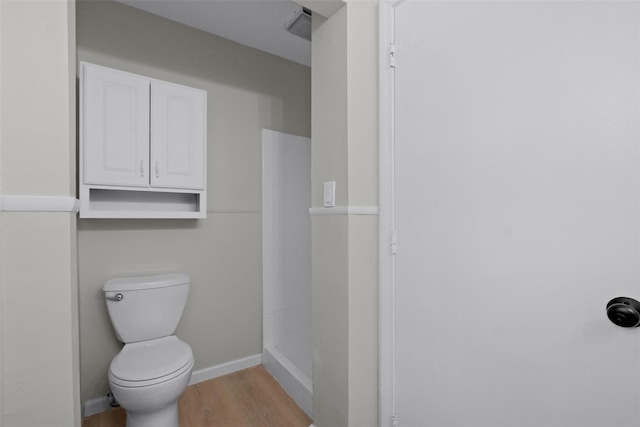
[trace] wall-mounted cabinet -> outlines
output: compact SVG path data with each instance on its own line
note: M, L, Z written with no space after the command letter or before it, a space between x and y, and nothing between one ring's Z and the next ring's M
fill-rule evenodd
M87 63L80 63L80 218L206 218L206 91L158 80Z

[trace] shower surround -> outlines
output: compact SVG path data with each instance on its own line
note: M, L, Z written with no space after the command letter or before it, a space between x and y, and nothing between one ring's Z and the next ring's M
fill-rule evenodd
M309 209L311 202L310 174L311 170L311 146L309 138L263 129L263 199L262 204L263 226L263 361L264 365L307 414L311 417L312 407L311 261L311 223Z

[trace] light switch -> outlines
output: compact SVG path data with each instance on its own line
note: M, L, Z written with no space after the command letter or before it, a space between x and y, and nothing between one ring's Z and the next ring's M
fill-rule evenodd
M324 188L323 207L335 207L335 193L336 181L330 181L328 182L324 182Z

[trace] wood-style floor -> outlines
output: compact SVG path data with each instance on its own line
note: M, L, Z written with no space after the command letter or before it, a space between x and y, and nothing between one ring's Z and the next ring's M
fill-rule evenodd
M180 427L309 427L311 421L263 366L257 366L190 386L189 386L178 400ZM121 408L116 408L85 418L82 427L125 427L125 411Z

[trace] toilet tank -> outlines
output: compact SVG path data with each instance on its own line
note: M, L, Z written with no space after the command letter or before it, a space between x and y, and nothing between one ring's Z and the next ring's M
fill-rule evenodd
M119 340L124 343L130 343L154 339L174 334L182 315L186 303L190 281L190 277L185 274L162 274L162 275L116 278L107 281L103 287L108 311L112 323Z

